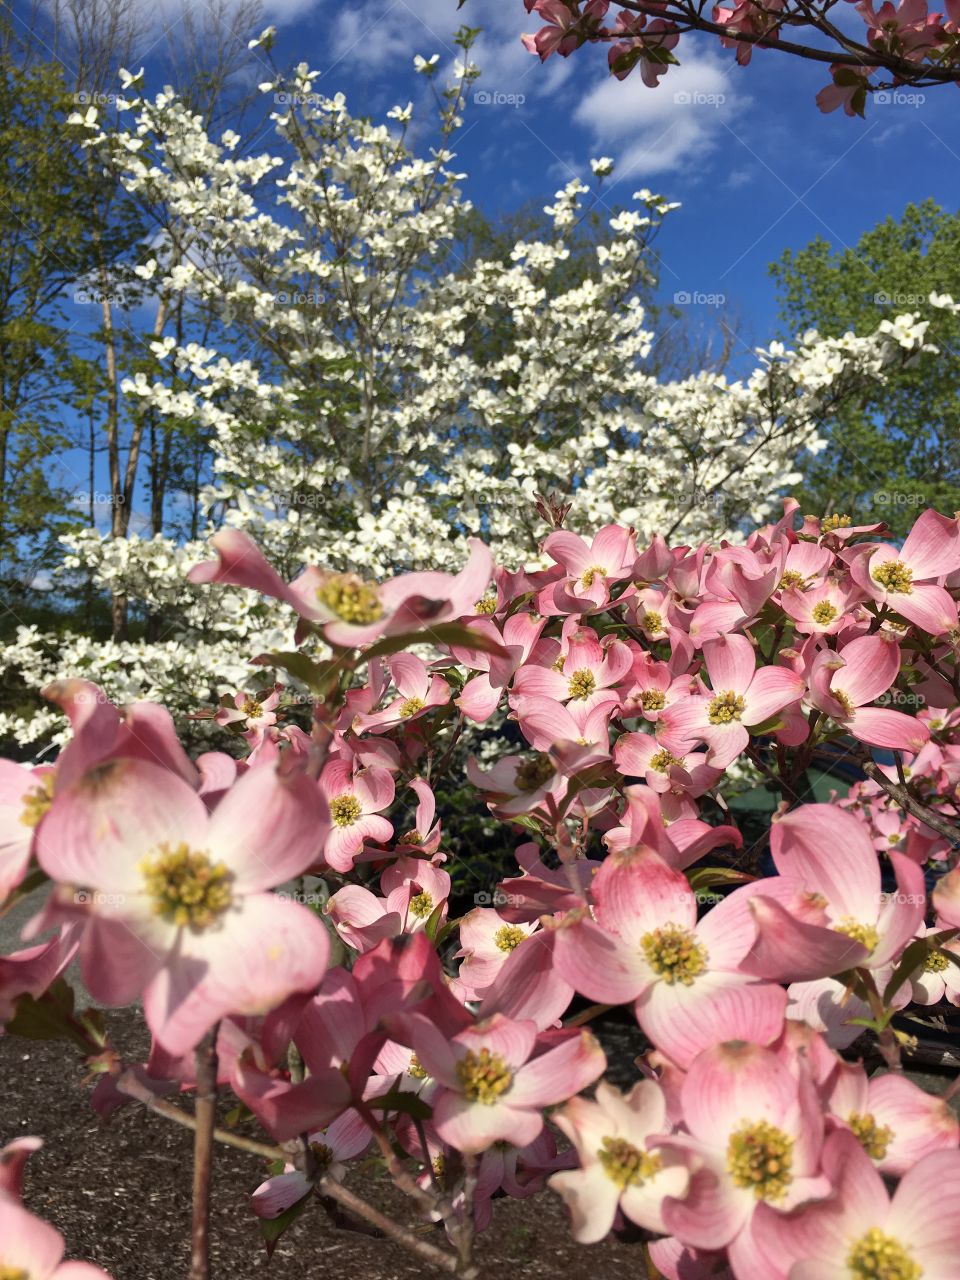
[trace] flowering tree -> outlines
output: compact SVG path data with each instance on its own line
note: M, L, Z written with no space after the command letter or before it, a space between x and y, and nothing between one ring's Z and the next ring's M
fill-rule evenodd
M101 131L94 106L75 116L74 124L158 228L133 271L183 326L157 335L145 367L123 384L133 417L182 426L209 439L212 477L201 493L210 535L223 526L251 532L286 574L305 563L381 577L401 569L453 568L464 559L469 537L484 537L500 561L515 568L538 557L537 492L574 500L569 519L581 533L618 519L685 539L736 537L771 516L777 495L799 479L798 457L821 446L818 424L936 344L938 322L953 302L935 294L923 313L884 318L872 333L823 339L812 331L757 352L757 369L739 380L708 371L660 382L646 363L654 339L637 296L651 280L650 243L672 204L647 190L610 220L587 268L570 281L571 247L595 193L574 179L549 204L550 236L518 242L507 255L462 263L451 257L459 220L469 207L460 194L451 149L472 67L465 63L458 80L440 92L439 143L423 158L407 144L411 107L396 107L382 125L350 115L343 98L320 95L309 68L262 86L275 100L276 151L254 152L232 130L217 138L171 90L149 100L129 73L120 110L130 127ZM161 639L98 646L86 635L49 636L24 626L3 659L37 689L67 670L88 673L120 702L143 696L162 700L181 718L236 687L251 649L291 647L294 638L282 613L252 593L197 592L184 578L203 541L110 536L88 529L67 538L66 573L92 573L97 586L150 611ZM0 732L26 746L63 738L63 721L53 711L17 709L0 717ZM217 340L190 341L192 313ZM599 184L610 162L594 162Z
M834 14L835 0L769 0L737 0L729 7L717 4L709 11L695 0L553 0L523 0L527 13L535 13L546 23L537 33L523 36L525 47L543 61L555 53L568 56L589 42L607 45L610 73L622 80L638 67L644 83L653 89L678 58L675 51L683 34L700 31L717 37L722 47L733 50L738 64L748 66L755 50L773 50L828 65L832 81L817 94L817 105L825 113L842 106L847 116L863 115L868 95L902 85L925 87L960 83L959 9L954 0L947 0L945 14L929 12L926 0L887 0L878 8L869 0L850 5L865 26L854 34Z
M926 510L899 547L876 525L798 516L795 503L740 542L685 544L607 523L589 540L564 527L567 506L540 499L545 567L503 568L477 539L458 573L423 570L379 580L312 564L288 582L241 529L223 529L189 576L202 590L240 588L269 597L296 619L298 648L264 655L216 722L245 744L241 760L218 750L190 759L163 707L143 701L118 708L86 680L59 679L45 693L69 718L73 733L53 766L1 765L0 893L12 901L43 885L49 892L20 949L0 961L0 1013L10 1034L63 1034L100 1076L91 1101L103 1114L135 1100L196 1131L192 1280L208 1276L207 1214L214 1145L227 1142L264 1163L250 1208L271 1240L321 1199L376 1227L442 1273L477 1277L495 1196L561 1195L580 1243L623 1232L649 1276L952 1280L960 1229L942 1207L960 1188L960 1126L948 1101L913 1084L903 1067L930 1061L931 1031L960 996L960 836L956 763L960 740L960 520ZM499 714L510 717L522 746L467 763L467 778L516 845L516 869L455 916L448 848L458 817L434 804L464 723L483 733ZM99 1274L61 1258L58 1238L19 1205L19 1168L34 1143L20 1139L0 1159L0 1267L16 1277ZM76 955L90 991L108 1007L141 1001L153 1048L146 1064L123 1061L99 1018L72 1009L60 977ZM621 1005L635 1017L645 1048L628 1092L603 1082L602 1014ZM766 777L782 801L761 840L748 847L728 801L742 761ZM349 1188L351 1168L371 1154L408 1198L413 1219L387 1215ZM860 765L863 779L825 803L808 802L810 773L838 751ZM260 1124L259 1136L214 1128L215 1095L229 1089ZM309 732L284 720L280 678L309 691ZM305 887L317 874L328 887L318 914ZM167 1095L196 1090L194 1113Z

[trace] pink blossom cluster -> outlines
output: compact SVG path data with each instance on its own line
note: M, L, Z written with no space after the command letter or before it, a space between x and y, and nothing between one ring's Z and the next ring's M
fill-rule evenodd
M734 50L738 64L749 65L755 49L775 49L824 61L825 52L820 41L799 45L792 35L799 29L801 37L815 32L831 41L837 61L829 66L832 82L817 94L817 104L824 113L842 107L847 115L863 114L868 92L888 85L955 82L960 78L957 36L960 19L960 0L945 0L945 13L930 12L926 0L886 0L877 8L872 0L847 0L865 27L858 33L838 30L829 13L830 5L793 3L789 0L734 0L731 5L716 4L709 10L684 0L639 0L621 4L607 0L523 0L527 13L535 13L545 24L535 33L521 37L527 50L544 61L555 53L565 58L586 44L606 44L610 73L622 81L638 66L644 83L651 89L678 59L674 52L683 33L693 30L710 32L724 48Z
M87 990L109 1008L140 1002L154 1042L148 1062L130 1065L92 1037L99 1077L92 1102L103 1115L130 1100L129 1077L157 1096L195 1087L194 1049L213 1034L220 1078L285 1153L250 1202L264 1221L292 1211L374 1153L448 1236L490 1225L497 1196L524 1198L548 1188L565 1200L575 1240L589 1244L633 1224L656 1274L673 1278L956 1280L960 1225L944 1207L960 1189L960 1126L950 1105L903 1074L928 1027L960 1000L960 622L960 519L924 511L901 546L843 517L801 519L789 500L782 519L737 543L677 547L614 524L587 540L564 529L556 506L540 567L502 568L476 540L461 574L410 573L381 584L309 567L288 585L243 533L224 530L192 579L251 587L288 603L299 617L300 651L257 658L312 690L306 728L292 717L283 684L239 692L211 717L243 752L187 755L164 708L144 702L118 709L87 681L64 679L45 691L69 718L74 735L52 766L0 762L0 903L49 882L47 897L15 953L0 959L0 1017L13 1030L78 957ZM437 800L459 770L516 853L516 868L460 915L448 832L458 817ZM604 1081L603 1014L625 1008L638 1024L637 1078L625 1092ZM782 800L760 842L746 843L729 798L749 785L774 787ZM62 1264L43 1224L23 1229L52 1262L25 1264L0 1230L0 1274L99 1275ZM862 779L815 801L809 778L844 757ZM332 890L317 912L304 889L316 875ZM27 1214L0 1194L0 1215Z

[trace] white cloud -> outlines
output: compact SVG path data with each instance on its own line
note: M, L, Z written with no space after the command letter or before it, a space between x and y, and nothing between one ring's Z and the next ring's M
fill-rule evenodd
M603 80L579 103L573 119L590 131L595 145L609 150L619 148L617 179L639 184L651 175L685 169L700 162L736 131L751 100L734 90L729 73L739 70L733 63L723 62L713 53L682 56L681 66L671 68L656 89L647 88L637 72L621 83L612 77Z
M471 59L481 67L483 86L504 93L524 93L527 97L553 91L568 73L568 66L556 58L545 68L521 46L520 35L525 29L537 29L538 19L527 16L519 0L474 0L460 12L450 0L367 0L346 9L325 0L331 26L331 62L360 62L371 68L403 67L418 53L426 57L439 52L446 72L459 52L450 38L461 24L483 29L471 52Z

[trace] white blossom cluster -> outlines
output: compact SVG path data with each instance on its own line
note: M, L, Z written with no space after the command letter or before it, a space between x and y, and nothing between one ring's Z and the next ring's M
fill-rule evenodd
M461 262L455 252L457 228L468 209L451 149L472 67L441 94L439 143L425 156L414 155L407 137L413 109L398 107L382 125L349 114L344 96L318 93L316 73L301 65L291 83L260 86L277 100L274 149L248 153L233 131L215 139L172 89L150 100L136 95L140 77L125 76L127 128L103 132L89 111L74 122L132 197L150 207L163 229L136 273L171 307L216 317L215 337L203 345L162 335L152 346L156 369L126 381L123 394L169 421L199 424L211 437L213 481L201 495L211 531L224 522L250 531L283 574L310 562L379 578L410 568L456 569L464 561L466 537L481 535L506 566L535 562L544 528L533 507L537 492L573 500L570 527L585 531L616 520L681 541L736 536L741 525L763 523L778 506L777 495L798 479L799 454L822 445L816 429L835 403L929 347L926 320L914 314L883 321L872 335L823 339L813 332L757 352L757 369L738 382L709 372L665 383L648 372L653 339L636 293L651 280L650 241L674 205L646 189L634 194L634 207L609 218L588 271L570 276L571 237L595 202L588 186L573 179L546 208L552 234L495 257ZM90 531L69 537L65 570L89 572L104 589L120 588L170 622L170 638L157 645L118 645L93 653L78 636L50 656L44 638L25 631L5 660L31 680L87 669L112 692L176 698L239 676L253 637L289 623L284 611L239 591L197 591L183 581L187 566L206 556L201 543L180 545L168 538L112 540ZM27 743L50 731L31 722L5 728ZM599 181L612 170L604 157L592 166Z

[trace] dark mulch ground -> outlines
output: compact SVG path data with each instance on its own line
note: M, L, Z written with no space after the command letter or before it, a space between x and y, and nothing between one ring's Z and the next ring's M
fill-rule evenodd
M133 1104L104 1125L90 1108L82 1070L71 1047L56 1042L30 1042L10 1036L0 1038L0 1142L21 1135L40 1135L46 1146L29 1161L26 1205L53 1223L66 1237L68 1256L98 1263L117 1280L170 1280L187 1275L192 1138L189 1132ZM396 1246L333 1228L319 1205L311 1209L286 1233L269 1263L245 1198L262 1179L263 1164L257 1158L222 1146L217 1148L213 1219L214 1273L218 1280L242 1280L250 1275L292 1280L336 1272L356 1280L421 1280L431 1272L424 1264ZM553 1278L561 1269L570 1280L643 1274L638 1247L612 1242L584 1248L571 1242L561 1201L548 1191L527 1201L498 1200L492 1227L480 1240L479 1257L485 1274ZM623 1083L637 1077L628 1064L639 1049L635 1028L611 1026L602 1035L612 1059L611 1078ZM405 1199L376 1174L352 1176L348 1186L409 1223ZM120 1050L140 1061L147 1044L137 1015L123 1011L109 1014L110 1033Z

